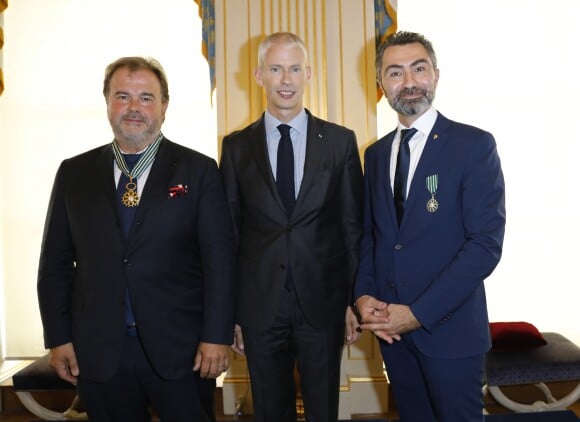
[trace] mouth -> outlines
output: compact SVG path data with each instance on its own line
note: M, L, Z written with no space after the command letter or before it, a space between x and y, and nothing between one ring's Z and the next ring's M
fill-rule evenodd
M123 119L124 122L130 124L140 124L144 122L144 119L138 116L132 115L127 115L129 116L125 116Z
M295 91L281 90L277 90L279 91L276 91L278 95L284 99L288 99L292 98L295 94Z
M416 101L420 100L426 96L426 91L418 89L410 89L402 92L398 96L400 100L407 101Z

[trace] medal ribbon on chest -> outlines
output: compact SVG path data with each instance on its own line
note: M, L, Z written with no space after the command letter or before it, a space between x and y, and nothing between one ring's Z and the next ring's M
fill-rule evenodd
M436 174L426 177L426 186L431 195L431 199L428 200L426 205L427 211L432 213L437 211L439 206L438 202L435 197L436 192L438 187L438 176L439 175Z
M116 141L112 141L112 147L116 163L119 169L129 178L129 182L125 185L125 191L122 196L121 201L124 206L129 207L135 207L139 205L140 198L137 190L137 186L135 182L152 163L154 160L159 148L159 145L164 136L160 133L155 141L146 148L133 168L130 170L121 151Z

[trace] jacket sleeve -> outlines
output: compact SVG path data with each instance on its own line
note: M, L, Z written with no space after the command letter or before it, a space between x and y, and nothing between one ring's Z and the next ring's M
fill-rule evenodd
M46 348L52 348L72 341L71 326L71 306L72 288L75 270L75 252L70 231L65 199L66 181L66 160L59 168L53 186L48 208L41 247L37 284L37 291L41 316L44 332L44 343Z

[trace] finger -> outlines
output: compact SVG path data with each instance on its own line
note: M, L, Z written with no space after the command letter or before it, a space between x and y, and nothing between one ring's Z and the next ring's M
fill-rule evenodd
M353 344L357 342L360 336L360 334L359 332L355 330L350 337L350 338L345 339L345 344L349 345Z
M77 380L76 376L73 376L70 371L67 365L63 363L54 367L57 373L60 378L75 385L77 384Z
M383 331L378 330L373 333L378 337L385 341L389 344L393 344L394 341L392 336Z
M233 344L231 347L234 352L242 356L245 356L245 352L244 350L239 348L236 344Z
M69 370L72 376L76 377L78 376L80 372L77 361L76 359L70 359L68 363Z
M244 345L244 341L242 333L241 328L237 329L236 328L235 336L238 350L239 349L243 354L245 349Z
M200 370L202 362L202 357L201 353L197 352L195 357L193 371L197 371Z

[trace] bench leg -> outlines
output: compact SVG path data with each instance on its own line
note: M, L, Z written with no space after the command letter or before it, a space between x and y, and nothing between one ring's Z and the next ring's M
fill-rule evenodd
M532 404L524 404L516 402L508 398L501 390L500 386L487 386L487 390L496 401L503 406L515 412L523 413L526 412L536 412L558 410L564 410L571 405L580 399L580 382L570 393L558 400L555 399L547 386L544 383L534 384L538 388L544 393L547 401L537 401Z
M71 405L71 407L64 412L60 413L46 408L39 404L34 398L30 392L22 391L15 391L16 395L28 411L40 418L47 421L57 421L80 420L88 420L86 413L80 413L75 410L75 408L78 402L78 396L75 397Z

